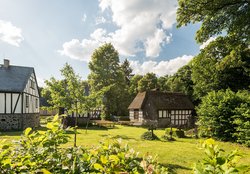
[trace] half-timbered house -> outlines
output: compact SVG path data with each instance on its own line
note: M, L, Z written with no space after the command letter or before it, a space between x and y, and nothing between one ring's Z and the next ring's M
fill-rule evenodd
M39 98L40 96L36 78L34 68L30 67L14 66L10 65L9 60L4 59L4 64L0 65L0 130L22 130L28 127L35 127L39 126Z
M153 91L147 91L139 93L137 95L132 102L128 108L129 112L130 120L134 122L137 125L142 125L146 124L149 120L152 121L152 120L157 121L159 127L166 127L170 126L177 127L192 127L194 123L193 124L194 119L193 116L194 106L188 96L184 94L180 93L166 92L162 92L155 90Z

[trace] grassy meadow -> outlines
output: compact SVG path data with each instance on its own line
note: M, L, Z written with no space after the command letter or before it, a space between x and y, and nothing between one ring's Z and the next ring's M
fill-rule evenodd
M157 156L159 162L164 165L168 167L172 173L192 173L192 168L194 164L199 160L201 160L204 156L203 150L199 149L200 142L203 139L182 138L175 141L170 142L162 140L149 141L140 139L141 134L148 130L144 128L116 125L115 128L93 127L89 127L86 133L85 128L79 128L77 136L77 145L85 146L89 147L92 146L96 146L98 142L103 141L112 141L121 138L123 143L128 145L135 150L139 152L141 157L144 154L148 153L153 156ZM228 153L234 149L238 149L242 155L241 159L238 164L241 173L250 173L250 149L246 147L234 143L222 142L217 142L221 148L225 149L225 153ZM0 135L0 139L5 139L8 141L17 140L23 132L2 132ZM70 141L64 146L73 146L73 134L69 131ZM154 132L159 138L164 134L164 130L155 130ZM44 131L46 130L43 126L39 130Z

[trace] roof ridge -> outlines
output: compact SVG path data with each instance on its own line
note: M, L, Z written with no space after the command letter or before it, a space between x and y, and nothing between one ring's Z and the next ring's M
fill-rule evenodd
M13 65L9 65L9 67L13 67L26 68L30 68L34 69L34 67L26 66L21 66ZM3 67L4 65L5 64L0 64L0 67Z

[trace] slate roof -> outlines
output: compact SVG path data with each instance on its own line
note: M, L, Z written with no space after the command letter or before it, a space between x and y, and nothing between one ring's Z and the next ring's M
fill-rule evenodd
M21 92L24 90L30 76L34 71L34 68L30 67L14 66L11 65L7 68L6 68L2 65L0 65L0 91L9 92Z
M128 108L129 109L144 109L142 108L146 105L144 104L148 102L152 103L153 106L151 107L154 107L158 109L194 109L194 105L193 104L187 95L180 93L153 91L145 91L147 92L142 92L137 94L137 95L132 102Z

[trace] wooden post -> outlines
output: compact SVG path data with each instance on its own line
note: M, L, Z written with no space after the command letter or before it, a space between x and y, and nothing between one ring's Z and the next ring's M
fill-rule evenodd
M76 147L77 131L77 120L78 110L77 106L78 108L77 103L77 101L75 107L76 105L76 114L75 121L74 134L74 147Z
M172 128L172 124L170 128L170 134L169 132L170 136L170 140L172 140L172 133L173 135Z

